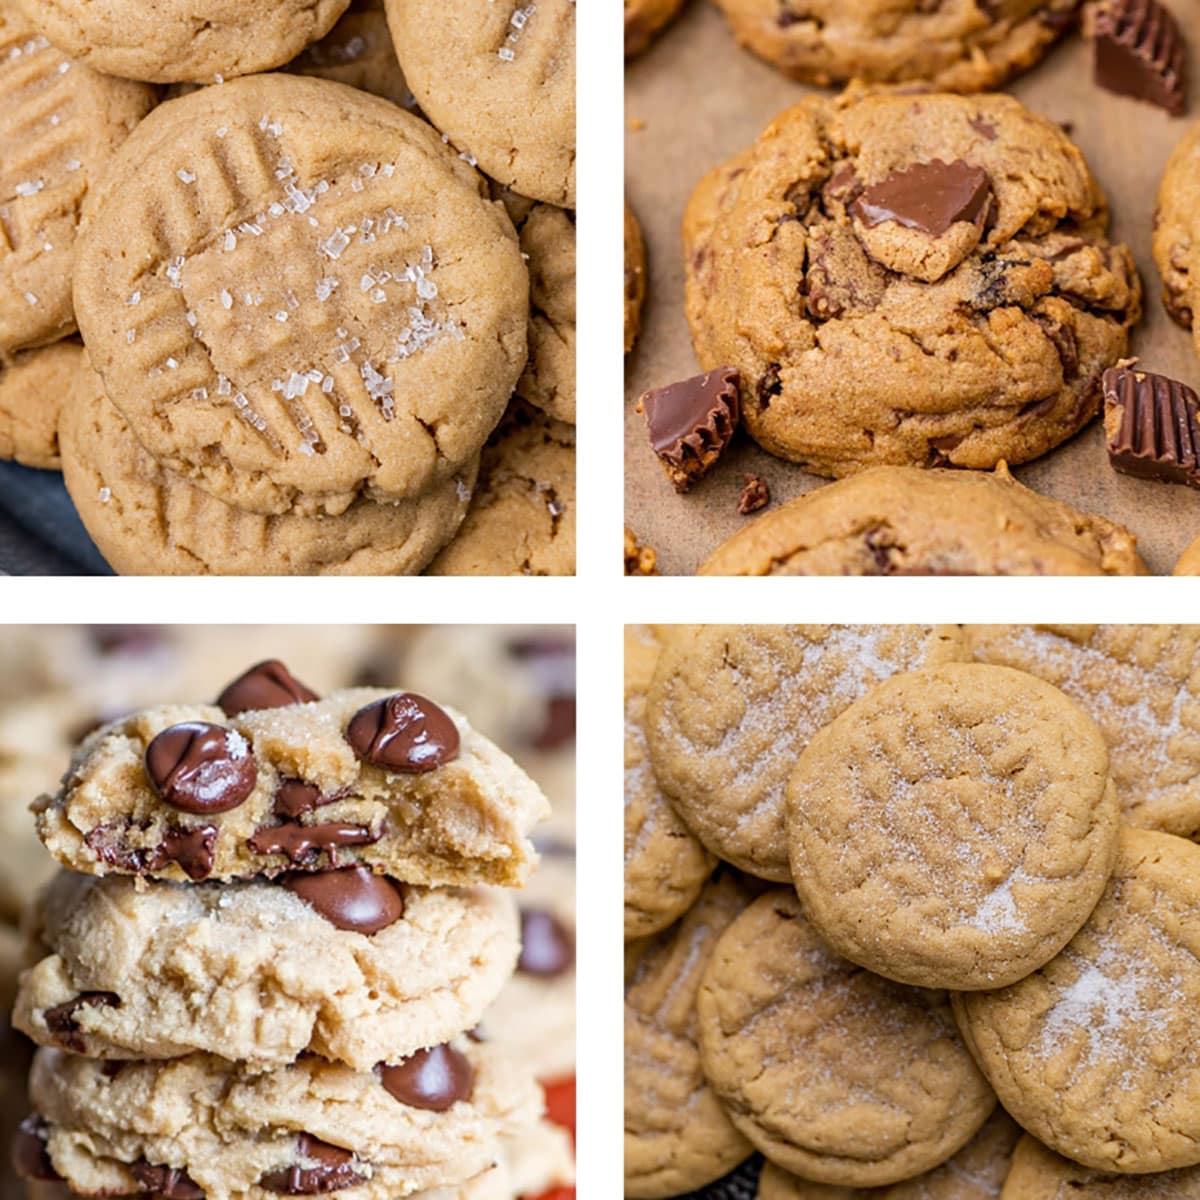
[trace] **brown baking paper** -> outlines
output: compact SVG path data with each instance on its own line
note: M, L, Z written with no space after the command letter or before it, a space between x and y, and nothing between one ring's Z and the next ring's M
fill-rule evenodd
M742 431L710 475L685 495L676 495L649 446L643 417L634 410L641 392L698 372L683 307L683 267L679 233L684 206L694 185L709 168L748 146L773 116L812 90L789 80L736 45L720 13L706 0L691 0L685 12L627 71L627 192L646 236L649 278L642 333L626 364L626 523L657 552L662 574L691 574L717 545L756 518L736 512L745 474L753 471L769 482L772 508L827 481L763 452ZM1192 352L1190 335L1169 320L1160 302L1161 282L1151 255L1152 218L1158 184L1170 150L1200 112L1200 86L1192 87L1187 117L1175 119L1147 104L1105 93L1092 82L1091 47L1075 34L1054 48L1040 65L1012 82L1008 89L1030 108L1067 126L1110 198L1113 238L1130 243L1142 275L1147 311L1134 333L1133 350L1145 368L1173 376L1200 390L1200 362ZM1013 473L1028 487L1127 526L1137 537L1140 553L1154 573L1169 573L1181 550L1200 533L1200 493L1188 488L1119 476L1109 465L1098 420L1071 441ZM1200 27L1200 0L1171 0L1186 35ZM1200 73L1200 45L1192 39L1191 73Z

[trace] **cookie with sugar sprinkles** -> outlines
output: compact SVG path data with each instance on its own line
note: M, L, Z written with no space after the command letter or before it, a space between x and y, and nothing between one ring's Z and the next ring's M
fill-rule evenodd
M575 207L575 0L489 0L386 0L387 14L400 63L423 111L452 144L493 178L521 194L562 207Z
M329 81L280 74L236 80L164 104L124 146L102 188L90 198L76 272L76 299L93 364L138 440L161 464L229 503L259 513L340 513L357 498L411 499L463 472L498 423L525 360L529 279L510 220L476 175L426 124L388 102Z
M156 83L211 82L271 69L286 63L310 43L324 36L347 8L349 0L273 0L269 3L248 3L243 0L158 0L150 5L138 0L16 0L39 30L74 57L107 74Z
M1055 959L1021 981L997 991L959 994L953 998L956 1019L975 1057L1004 1106L1023 1127L1056 1152L1095 1170L1124 1174L1173 1170L1200 1164L1200 1048L1195 1037L1195 1013L1200 1002L1200 845L1166 834L1125 827L1114 874L1089 920Z
M115 150L156 103L153 91L144 85L101 75L71 60L47 40L10 0L0 0L0 137L5 149L0 161L0 361L19 350L53 342L76 328L71 299L71 273L80 208L90 187L104 172Z

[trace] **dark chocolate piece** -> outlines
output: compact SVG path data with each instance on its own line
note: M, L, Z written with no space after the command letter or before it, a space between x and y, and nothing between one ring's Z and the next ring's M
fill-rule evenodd
M404 896L398 885L360 865L313 873L290 874L282 883L338 929L371 935L401 919L405 911Z
M245 738L235 730L209 723L196 721L177 724L162 731L150 742L145 753L145 765L147 776L155 791L165 803L184 812L207 815L228 811L241 805L254 789L257 773L254 757Z
M48 1130L47 1124L39 1114L33 1112L21 1122L13 1138L11 1152L11 1160L14 1171L21 1178L45 1182L59 1182L62 1178L55 1170L49 1157L46 1146Z
M280 1194L309 1196L341 1190L363 1181L364 1176L356 1169L352 1152L325 1142L305 1132L298 1137L297 1152L300 1162L263 1175L259 1186L268 1191Z
M1102 378L1105 406L1104 422L1110 461L1114 469L1140 478L1183 484L1200 488L1200 402L1192 389L1173 379L1128 367L1108 368Z
M115 993L95 991L83 993L70 1001L45 1010L43 1015L47 1028L61 1046L76 1053L82 1054L86 1052L86 1043L80 1032L76 1017L79 1010L85 1007L120 1007L120 999Z
M131 1164L130 1169L142 1192L150 1193L165 1200L204 1200L205 1193L191 1178L185 1170L151 1163L144 1160Z
M298 779L283 779L276 790L273 808L277 816L294 819L310 811L345 798L352 793L345 789L330 795L322 794L315 785Z
M299 865L314 861L323 852L328 852L332 863L335 859L338 847L373 844L383 835L374 833L368 828L346 823L332 823L305 825L295 822L284 822L278 825L262 828L249 837L248 844L255 853L263 855L283 854L293 863Z
M1096 83L1111 92L1149 102L1175 115L1182 115L1186 105L1186 49L1180 28L1169 10L1157 0L1108 0L1096 14L1094 32L1094 63Z
M573 934L555 915L545 910L529 908L521 910L521 932L522 946L517 966L518 970L525 974L546 978L558 976L569 970L575 961L575 948Z
M316 701L319 696L294 677L280 660L265 660L252 667L228 685L218 697L217 704L229 717L235 716L242 712L289 706L295 704Z
M131 825L110 824L94 828L85 835L85 843L102 861L121 870L139 873L159 870L170 862L176 862L193 881L205 880L212 871L217 827L210 825L201 825L191 829L169 828L158 846L150 849L131 848L123 844Z
M760 476L748 473L744 477L745 482L737 502L738 512L743 515L748 515L765 507L770 502L770 493L768 483Z
M445 1111L461 1100L469 1099L473 1091L474 1069L465 1055L447 1043L421 1050L395 1064L382 1064L378 1067L382 1085L396 1099L409 1106L438 1112Z
M949 163L936 159L893 172L881 181L866 188L852 206L853 214L870 228L891 220L935 237L943 235L957 222L982 223L987 214L991 195L990 179L982 169L957 159Z
M460 738L456 725L446 712L427 698L411 693L398 693L367 705L356 713L347 726L345 737L359 759L387 770L408 773L424 773L435 769L457 758L460 750Z
M650 442L676 490L683 493L710 470L731 440L740 418L739 373L734 367L722 367L643 394L640 406L646 418Z

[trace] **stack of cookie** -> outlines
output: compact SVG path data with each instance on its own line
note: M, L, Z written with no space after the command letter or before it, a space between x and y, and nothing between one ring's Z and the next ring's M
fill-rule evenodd
M628 630L626 684L626 1196L667 1198L714 1182L759 1151L734 1177L743 1195L789 1200L886 1188L890 1196L1020 1200L1073 1195L1200 1195L1200 1063L1190 1025L1200 990L1200 848L1193 839L1200 822L1200 629L1169 627L718 627Z
M350 688L320 699L276 660L255 666L228 686L215 703L151 708L102 728L82 742L58 793L37 803L38 835L64 868L35 903L29 924L44 957L23 975L13 1021L40 1045L30 1077L31 1115L16 1142L16 1160L28 1178L61 1180L83 1195L151 1193L187 1200L344 1192L348 1200L374 1200L419 1193L475 1198L516 1196L512 1163L534 1187L563 1178L568 1150L539 1119L543 1099L532 1076L475 1027L517 964L520 931L508 888L521 885L537 859L527 835L547 806L536 784L457 714L413 693Z

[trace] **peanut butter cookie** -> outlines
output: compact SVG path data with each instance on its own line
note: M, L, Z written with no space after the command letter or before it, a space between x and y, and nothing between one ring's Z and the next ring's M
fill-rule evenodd
M20 352L5 366L0 366L0 459L9 459L34 468L56 469L61 465L58 433L60 412L79 382L84 356L82 345L77 340L65 340L35 350Z
M1176 576L1189 576L1200 575L1200 538L1197 538L1184 549L1171 572Z
M674 18L682 6L684 0L624 0L624 39L625 55L627 59L635 56L647 49L656 34Z
M1153 255L1163 282L1162 298L1166 310L1177 323L1192 332L1196 352L1200 355L1200 330L1196 326L1195 315L1200 308L1200 222L1196 212L1200 198L1200 125L1194 125L1182 137L1167 163L1158 191L1153 243Z
M624 211L624 353L629 354L635 343L641 327L641 319L646 290L646 250L640 224L627 201Z
M1056 1155L1031 1136L1025 1135L1017 1144L999 1200L1198 1200L1200 1196L1200 1166L1161 1173L1132 1175L1094 1170Z

